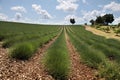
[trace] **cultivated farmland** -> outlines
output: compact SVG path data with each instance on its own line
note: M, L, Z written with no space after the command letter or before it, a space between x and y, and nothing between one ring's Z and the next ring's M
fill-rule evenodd
M48 25L26 24L20 23L6 22L2 22L1 20L0 25L0 79L3 80L119 80L120 78L120 70L119 66L120 62L120 41L119 41L115 39L107 39L104 37L96 35L91 32L87 31L84 26L78 25Z

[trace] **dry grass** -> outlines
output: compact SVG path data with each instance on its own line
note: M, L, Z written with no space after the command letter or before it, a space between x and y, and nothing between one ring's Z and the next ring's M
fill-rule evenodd
M96 29L89 26L84 27L86 28L86 30L90 31L94 34L106 37L107 38L113 38L119 40L120 40L120 37L114 35L116 34L112 31L109 32L111 33L106 33L102 31Z

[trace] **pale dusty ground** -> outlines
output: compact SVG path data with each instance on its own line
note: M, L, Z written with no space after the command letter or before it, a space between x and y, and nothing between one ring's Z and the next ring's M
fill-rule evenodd
M90 31L95 34L98 35L103 36L107 38L112 38L120 40L120 37L114 35L116 34L112 32L108 33L106 33L102 31L96 29L89 26L84 27L86 28L86 30Z

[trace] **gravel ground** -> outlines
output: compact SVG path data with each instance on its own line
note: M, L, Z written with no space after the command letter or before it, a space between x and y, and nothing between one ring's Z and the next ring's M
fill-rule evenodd
M1 43L0 46L0 80L55 80L51 77L53 76L48 75L47 71L45 69L43 63L42 65L43 56L47 48L54 42L57 37L56 36L53 40L46 44L35 53L32 58L28 59L30 60L23 61L9 58L8 53L8 49L5 49L1 47Z

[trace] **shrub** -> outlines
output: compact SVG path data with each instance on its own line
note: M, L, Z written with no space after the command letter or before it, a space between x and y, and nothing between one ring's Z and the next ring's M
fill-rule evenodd
M99 29L100 27L100 25L96 25L96 29Z
M66 44L65 39L65 37L63 33L62 33L54 43L55 44L52 44L50 48L47 50L44 61L46 69L48 70L49 74L50 74L57 80L66 80L68 76L69 72L69 65L70 67L69 57Z
M3 41L5 42L2 44L3 49L4 48L8 48L12 45L14 44L14 39L10 40Z
M106 63L108 64L99 66L99 78L105 78L105 80L119 80L120 78L120 71L119 73L120 69L119 66L117 64L108 62Z
M103 29L105 30L105 32L107 33L111 30L109 29L111 28L107 27Z
M84 42L85 40L84 41L77 38L77 37L70 35L69 35L71 40L75 46L75 48L76 48L78 52L80 52L81 59L85 64L86 62L87 66L94 68L98 68L98 66L102 61L104 64L105 56L102 52L99 51L98 53L98 50L92 47L92 45L89 45ZM78 45L79 44L81 45Z
M6 37L4 35L0 34L0 41L1 41Z
M16 46L12 51L10 55L13 59L14 58L24 60L29 59L32 55L34 51L34 47L30 44L26 43L22 43L22 44Z
M115 32L117 37L119 33L120 35L120 29L116 30L114 30L114 34Z

